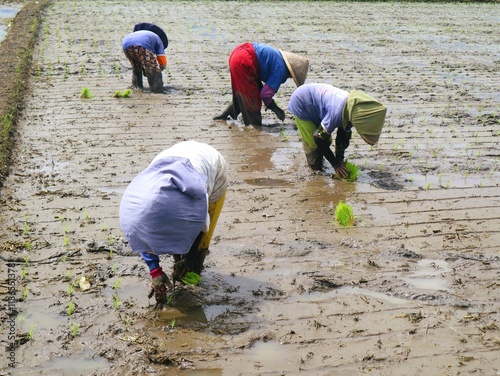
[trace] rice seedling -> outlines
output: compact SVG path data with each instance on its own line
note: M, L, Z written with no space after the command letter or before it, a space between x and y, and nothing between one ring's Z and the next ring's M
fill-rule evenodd
M114 67L114 69L116 77L119 77L120 73L120 68L118 64L118 63L115 62Z
M429 190L431 186L431 183L428 183L426 186L425 190Z
M22 295L23 301L26 301L28 296L28 292L29 292L27 285L23 290Z
M202 279L200 275L194 272L187 272L183 278L182 277L182 282L186 285L190 285L194 286L200 284Z
M119 294L115 294L114 296L113 294L114 300L114 308L117 309L120 307L121 303L121 301L118 295Z
M72 296L73 295L74 287L73 283L70 283L68 289L67 294L68 292L68 296Z
M115 241L113 237L110 235L108 237L109 243L110 245L114 245Z
M69 246L69 239L66 235L64 238L64 246L67 247Z
M108 228L106 223L104 223L103 226L103 230L101 231L107 231Z
M26 335L26 339L28 340L32 340L33 338L34 332L36 325L32 325L29 330L27 334Z
M115 287L113 287L115 291L118 290L121 282L121 278L119 278L115 281L114 286Z
M26 267L22 267L21 272L21 279L25 279L27 274L27 269Z
M450 187L450 181L447 181L445 188L445 189L449 189Z
M76 323L74 323L70 325L70 328L72 336L75 337L78 335L78 331L79 327Z
M340 225L344 227L348 227L353 226L355 222L355 218L353 214L353 210L352 206L342 201L340 201L337 205L335 211L335 217L337 221Z
M113 275L116 275L117 269L117 265L115 262L113 265Z
M129 98L132 92L132 90L131 89L127 89L123 91L118 90L114 93L113 97L118 98Z
M175 324L176 326L176 322L175 318L173 318L170 325L172 330L173 328L174 330Z
M65 262L67 258L67 254L65 254L61 257L61 261L64 262Z
M25 320L24 316L20 313L19 312L17 316L16 317L16 318L20 323L24 321Z
M89 88L88 87L84 87L81 92L81 96L80 97L85 99L89 99L93 98L93 96Z
M32 241L28 240L26 242L26 248L29 252L30 251L32 247L31 242Z
M168 294L167 297L167 305L170 304L173 298L173 295L172 294Z
M29 258L26 254L24 257L25 266L27 266L25 267L29 266Z
M75 309L75 307L74 303L70 300L68 303L67 312L68 316L71 316L73 313Z

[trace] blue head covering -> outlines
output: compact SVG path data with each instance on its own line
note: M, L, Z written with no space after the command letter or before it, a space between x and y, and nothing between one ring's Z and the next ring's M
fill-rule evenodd
M156 254L184 254L188 252L192 244L202 229L208 211L206 181L206 177L195 169L187 158L169 156L154 161L129 184L124 193L120 206L120 225L133 251L137 253L152 252Z

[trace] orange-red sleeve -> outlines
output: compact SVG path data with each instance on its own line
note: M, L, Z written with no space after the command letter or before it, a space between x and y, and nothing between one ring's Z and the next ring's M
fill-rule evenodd
M158 63L160 66L161 67L165 67L167 64L167 59L165 55L158 55L157 58Z

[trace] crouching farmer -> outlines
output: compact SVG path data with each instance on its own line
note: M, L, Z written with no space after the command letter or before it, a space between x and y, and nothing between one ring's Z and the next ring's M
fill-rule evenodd
M132 81L132 87L143 90L143 74L147 77L151 92L156 93L164 93L162 73L167 64L165 53L168 43L165 33L161 29L154 24L139 24L134 28L134 32L127 35L123 38L122 44L122 48L126 56L130 62L133 70ZM146 25L150 25L149 29Z
M152 288L158 308L163 307L167 300L167 289L174 287L160 265L159 255L173 255L175 262L172 277L173 282L182 280L187 272L201 273L204 260L208 252L210 242L224 202L227 185L227 168L225 160L219 152L210 145L193 141L185 141L174 145L157 155L146 169L133 179L125 191L120 204L120 224L132 250L140 254L147 265L152 279Z

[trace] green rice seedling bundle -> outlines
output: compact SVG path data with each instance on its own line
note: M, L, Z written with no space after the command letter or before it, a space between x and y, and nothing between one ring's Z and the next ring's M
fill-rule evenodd
M353 210L352 206L344 202L340 201L337 205L335 212L335 217L337 221L340 225L344 227L348 227L353 226L355 222L355 218L353 214Z
M127 89L123 91L118 90L115 92L113 96L117 98L129 98L132 92L132 90L131 89Z
M351 181L356 181L358 178L359 173L359 169L358 166L353 163L347 161L345 165L349 172L349 174L346 180Z
M194 272L187 272L185 276L182 278L182 282L186 285L193 285L193 286L197 285L202 282L200 281L202 280L200 275Z
M81 98L89 99L93 98L93 94L92 96L90 89L88 87L84 87L82 90L81 94Z

